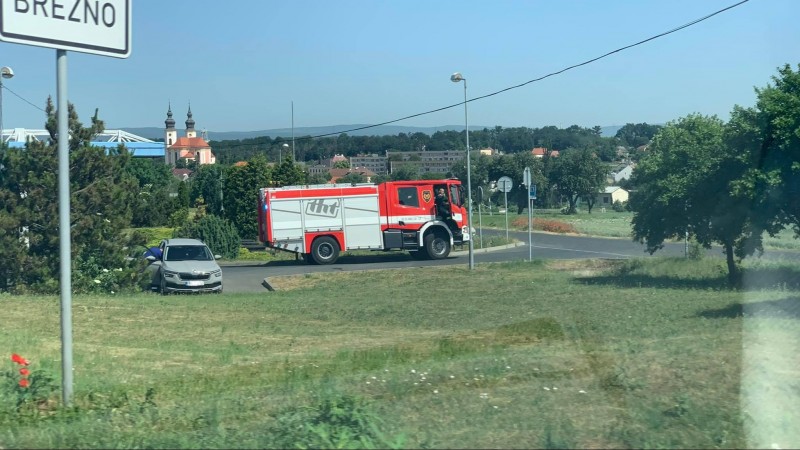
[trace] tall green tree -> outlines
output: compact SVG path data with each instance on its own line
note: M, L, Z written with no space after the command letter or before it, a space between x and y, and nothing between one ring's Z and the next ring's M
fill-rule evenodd
M568 199L569 204L568 213L573 214L577 212L577 202L579 198L593 199L600 190L604 187L606 178L606 166L590 149L568 149L552 160L553 164L549 174L551 183L556 186L557 191Z
M412 180L417 180L420 176L417 167L413 165L403 165L393 171L390 175L390 179L393 181Z
M652 125L645 123L628 123L620 128L614 136L624 145L635 148L644 145L648 144L655 134L662 128L660 125Z
M749 108L735 107L731 115L726 140L727 144L735 149L748 166L747 174L736 184L736 192L750 199L753 211L754 235L764 230L773 235L786 225L794 229L796 236L800 237L800 63L797 72L788 64L778 69L778 75L772 77L773 83L761 89L756 89L757 99L756 106Z
M0 221L5 227L0 239L0 289L52 293L57 292L60 268L59 247L58 164L56 141L57 112L48 98L46 128L51 131L51 143L29 141L24 149L8 149L0 154ZM138 183L125 169L132 156L123 146L109 150L89 145L93 135L102 131L103 125L95 113L90 127L83 127L71 103L69 107L70 149L70 229L73 264L73 288L78 292L92 291L94 279L107 271L126 268L126 246L130 242L124 230L130 226L133 205Z
M366 178L363 174L355 172L351 172L341 177L337 181L337 183L349 183L353 184L362 183L366 183Z
M190 203L196 205L199 198L202 198L207 212L211 214L218 215L222 215L223 187L225 173L227 166L217 164L212 165L201 165L192 177L190 187Z
M307 177L301 166L294 161L290 155L286 155L281 163L272 169L271 174L272 182L278 186L286 186L303 184Z
M736 150L724 144L725 125L718 117L693 114L669 123L653 139L648 156L642 160L633 175L637 190L629 199L629 207L634 212L632 223L634 239L645 244L650 254L661 248L665 240L672 238L684 238L687 233L708 249L714 243L722 244L725 253L730 284L734 285L739 282L741 258L760 247L760 237L749 234L749 203L746 197L737 194L734 185L744 175L747 166Z
M270 187L272 180L271 176L272 172L264 156L256 156L245 165L232 167L226 171L224 178L223 210L221 215L228 220L236 227L239 236L243 239L255 239L257 235L257 208L258 192L260 188Z

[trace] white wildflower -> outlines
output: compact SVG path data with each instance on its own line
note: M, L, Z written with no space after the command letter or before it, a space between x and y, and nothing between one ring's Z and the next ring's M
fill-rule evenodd
M102 282L98 279L95 279L93 280L95 284L99 284Z
M450 375L450 379L455 379L455 376L454 375Z
M102 270L103 273L108 273L109 271L108 269L104 268Z
M439 392L439 391L435 389L433 392L434 394L438 394Z
M588 393L584 390L579 390L579 393L584 394Z
M551 389L548 387L543 387L544 390L548 391Z

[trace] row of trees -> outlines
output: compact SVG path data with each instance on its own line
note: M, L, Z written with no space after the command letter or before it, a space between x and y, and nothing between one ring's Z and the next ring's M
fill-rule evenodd
M632 150L648 142L660 127L655 125L629 123L619 129L614 137L603 137L599 126L585 128L574 125L563 129L553 126L538 128L517 127L507 128L498 126L477 131L470 131L470 141L473 148L493 148L507 154L528 152L535 147L543 147L553 150L564 150L570 148L589 148L603 160L609 162L617 159L617 147L622 146ZM295 150L297 161L317 161L331 157L335 154L354 156L363 153L383 154L387 151L440 151L464 148L464 131L438 131L430 135L418 133L383 136L350 136L344 133L336 137L312 138L306 136L295 139ZM271 161L277 161L286 140L280 137L274 139L267 136L252 139L212 141L211 145L219 162L225 164L248 160L257 155L266 155ZM635 159L639 155L634 151L631 156Z
M785 227L792 227L800 237L800 64L797 72L786 64L765 88L756 89L757 102L754 108L735 106L727 123L717 117L693 114L669 123L656 134L645 158L641 161L631 180L638 190L631 197L629 206L633 212L633 237L645 244L651 253L662 247L665 240L684 237L687 233L708 249L714 243L722 244L726 256L729 282L733 285L740 283L740 264L742 258L762 250L762 238L765 232L773 235Z

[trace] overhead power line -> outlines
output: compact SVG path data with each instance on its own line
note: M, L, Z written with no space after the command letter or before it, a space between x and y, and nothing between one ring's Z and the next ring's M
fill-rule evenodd
M743 0L739 2L677 27L629 45L615 49L602 55L577 64L572 65L565 68L525 82L520 84L508 87L492 93L466 100L467 103L472 102L497 95L501 93L522 87L582 66L587 65L612 55L684 29L704 21L710 18L739 6L750 0ZM295 139L312 139L330 136L382 126L421 116L426 115L456 107L462 106L464 102L454 104L376 124L363 126L344 130L336 132L298 138Z
M375 124L352 128L330 133L301 137L297 137L296 140L305 140L331 136L378 127L434 113L461 106L465 103L477 101L528 85L582 66L587 65L628 49L635 47L695 25L750 1L743 0L736 3L672 29L655 35L642 40L616 49L594 58L567 67L540 77L481 96L469 99L465 101L434 109ZM4 85L2 87L40 111L45 112L45 110L29 101ZM229 146L234 147L242 145L254 145L252 144L240 144Z
M40 110L41 111L46 113L46 111L40 107L29 101L10 89L5 85L3 85L2 88L8 91L23 101L27 103L35 108Z

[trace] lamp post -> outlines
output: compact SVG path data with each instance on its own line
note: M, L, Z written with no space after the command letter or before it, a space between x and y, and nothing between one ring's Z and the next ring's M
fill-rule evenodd
M470 158L469 133L468 126L467 103L467 86L466 79L460 73L456 72L450 76L451 81L457 83L463 81L464 83L464 100L465 122L466 144L466 158L468 209L468 226L469 240L468 244L469 254L469 269L473 271L474 267L473 241L471 233L472 231L472 204L471 181Z
M9 67L5 67L0 68L0 144L4 144L3 135L2 106L2 100L3 82L2 84L3 79L8 79L13 78L14 74L13 70Z
M282 151L279 147L279 159L278 163L281 164L282 162ZM285 149L288 149L289 145L287 143L283 143L281 147Z

